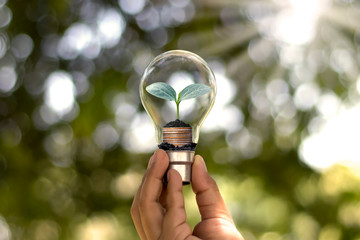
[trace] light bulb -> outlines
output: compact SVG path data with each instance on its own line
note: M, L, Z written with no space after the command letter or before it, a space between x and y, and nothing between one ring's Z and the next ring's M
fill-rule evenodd
M160 148L166 150L170 160L169 168L177 170L180 174L185 185L191 182L191 166L193 162L195 148L199 138L200 127L213 106L216 93L216 83L214 75L208 65L202 58L195 54L188 51L180 50L172 50L164 53L158 56L147 66L142 77L139 89L141 101L146 111L154 124L156 134L156 138Z

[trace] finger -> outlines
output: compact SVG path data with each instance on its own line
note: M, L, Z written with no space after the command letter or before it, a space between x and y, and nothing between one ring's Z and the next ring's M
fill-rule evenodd
M164 217L163 226L163 232L162 239L185 239L193 233L190 227L186 222L186 215L184 203L184 199L182 191L182 180L180 174L176 170L170 169L167 174L168 182L167 188L166 207L166 213Z
M196 199L201 216L203 220L214 218L221 218L226 219L232 222L232 219L226 207L223 199L216 183L210 176L207 171L205 163L201 156L197 155L194 160L194 163L192 169L192 189L196 195Z
M165 183L163 186L162 192L159 198L159 201L163 208L165 209L166 205L167 190L167 186Z
M159 198L161 194L163 186L163 177L167 169L169 164L169 160L167 155L165 151L161 150L157 150L154 155L154 159L145 176L143 185L140 192L139 199L139 209L142 226L146 236L149 239L158 239L160 235L161 231L161 226L163 218L164 210L162 206L159 202Z
M138 190L134 198L131 208L131 215L136 229L139 235L142 240L146 240L147 239L144 231L142 225L139 210L139 202L140 194L144 181L146 174L145 172L145 174L140 185ZM148 169L152 164L154 160L154 154L153 154L150 159L148 165Z

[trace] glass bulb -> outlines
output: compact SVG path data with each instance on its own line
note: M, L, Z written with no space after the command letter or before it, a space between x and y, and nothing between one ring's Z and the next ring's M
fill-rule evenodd
M161 144L163 135L163 127L168 123L177 119L177 109L175 101L170 101L159 98L149 93L146 89L149 85L158 82L163 82L168 84L175 90L177 95L187 86L193 84L203 84L211 88L211 91L198 97L181 101L179 105L179 120L191 125L192 129L192 141L197 144L199 137L200 128L206 117L210 111L214 103L216 92L216 83L214 75L206 62L200 57L192 52L181 50L172 50L164 53L156 57L146 68L142 77L140 87L140 96L143 105L155 126L157 143Z
M184 185L191 183L191 167L194 157L195 147L199 138L200 127L213 106L216 93L216 83L214 75L208 65L202 58L195 54L187 51L179 50L172 50L164 53L158 56L147 66L142 77L140 85L140 97L143 105L155 126L157 140L159 144L159 148L165 149L169 157L169 169L175 169L180 173Z

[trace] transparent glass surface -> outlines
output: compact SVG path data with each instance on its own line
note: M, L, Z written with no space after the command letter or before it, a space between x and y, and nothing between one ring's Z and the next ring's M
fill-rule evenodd
M216 92L216 81L213 73L207 64L202 58L195 54L187 51L179 50L175 50L166 52L156 57L148 66L145 70L141 80L140 89L140 95L143 106L152 120L156 130L158 144L162 141L162 127L168 123L177 119L177 110L175 101L165 100L154 96L146 91L146 87L156 82L165 82L175 89L177 96L182 89L189 85L197 83L205 84L211 88L210 92L195 98L181 101L179 108L179 119L182 121L191 125L193 133L193 142L197 143L199 136L200 128L206 117L210 111L214 103Z

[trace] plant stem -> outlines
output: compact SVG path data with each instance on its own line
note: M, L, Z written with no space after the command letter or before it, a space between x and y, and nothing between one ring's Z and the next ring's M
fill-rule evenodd
M181 101L180 98L180 93L182 92L180 92L177 97L177 100L175 97L175 101L177 106L177 119L179 119L179 105Z
M180 102L176 102L177 108L177 119L179 119L179 106Z

